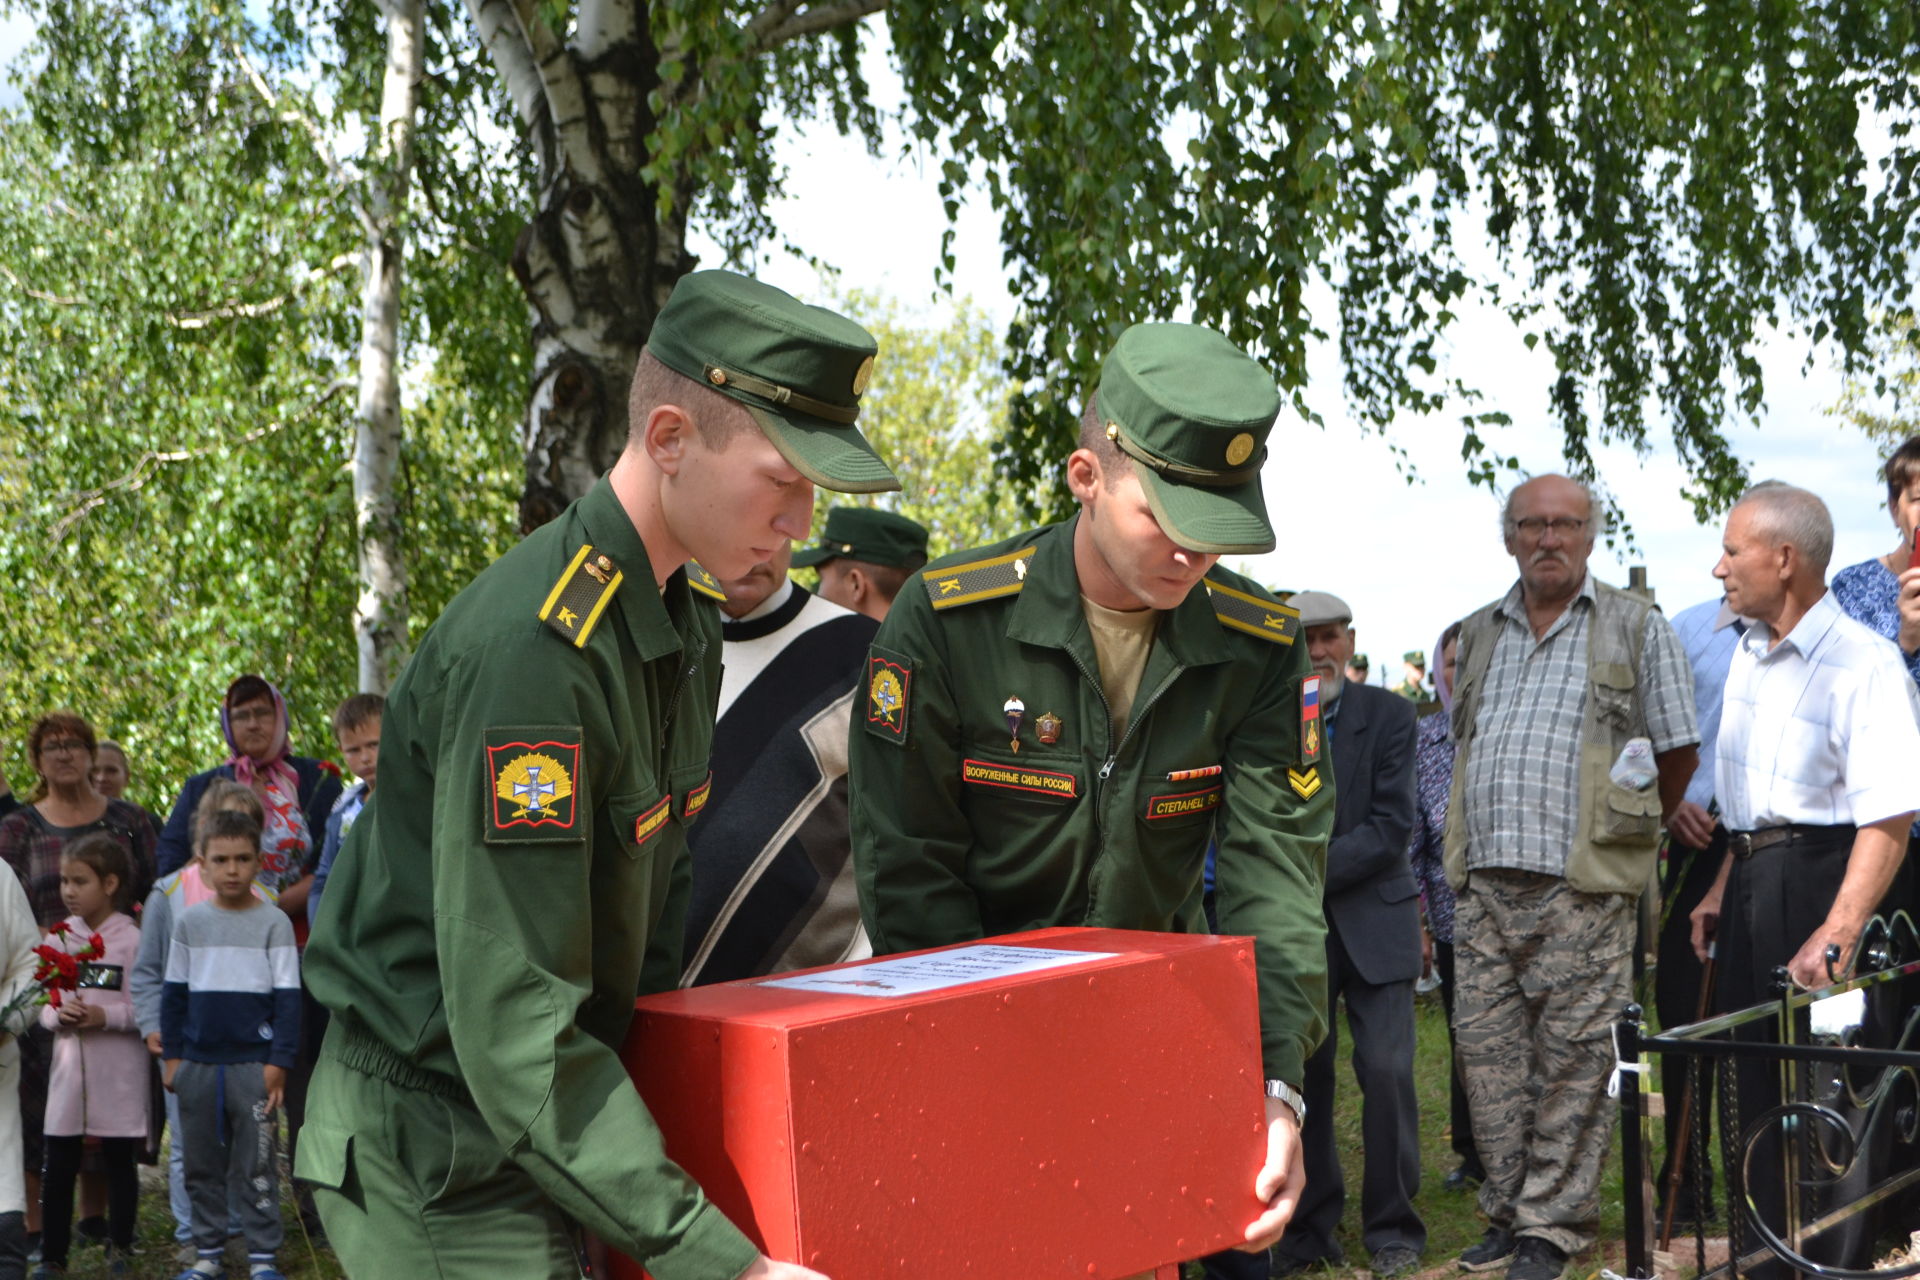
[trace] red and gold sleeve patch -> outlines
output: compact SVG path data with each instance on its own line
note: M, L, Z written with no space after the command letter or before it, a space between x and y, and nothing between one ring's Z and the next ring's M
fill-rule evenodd
M487 729L482 745L488 786L483 837L487 843L566 841L585 838L584 824L579 820L581 738L578 726L549 726L535 729L509 728Z
M1223 801L1224 787L1217 784L1209 787L1149 797L1143 817L1149 822L1207 813L1219 807Z
M684 793L680 803L680 816L683 822L691 822L706 807L711 795L712 775L710 771L702 782Z
M672 812L672 796L668 795L634 819L632 841L635 846L641 846L656 835L667 824Z
M869 732L889 741L904 745L907 739L913 677L913 661L908 657L876 647L871 650L866 673L865 724Z
M1079 798L1078 777L1071 773L1047 770L968 758L963 760L963 781L970 785L1003 789L1060 801L1069 801Z

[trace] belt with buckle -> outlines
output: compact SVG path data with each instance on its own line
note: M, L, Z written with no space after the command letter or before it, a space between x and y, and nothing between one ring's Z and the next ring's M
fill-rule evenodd
M1853 824L1821 825L1807 824L1785 824L1746 831L1733 831L1729 837L1729 849L1737 858L1746 859L1766 849L1797 844L1833 844L1851 842L1858 828Z

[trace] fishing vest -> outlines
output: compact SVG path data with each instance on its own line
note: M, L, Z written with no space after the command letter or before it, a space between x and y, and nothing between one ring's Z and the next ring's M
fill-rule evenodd
M1641 597L1597 581L1587 637L1587 692L1583 709L1578 763L1575 830L1563 873L1570 886L1583 892L1640 895L1656 863L1661 833L1661 804L1658 781L1638 792L1615 784L1609 775L1613 764L1630 738L1649 735L1640 684L1646 617L1655 606ZM1458 747L1448 807L1444 861L1446 877L1457 892L1466 888L1469 878L1464 800L1468 769L1486 677L1503 622L1497 602L1473 613L1461 627L1452 727Z

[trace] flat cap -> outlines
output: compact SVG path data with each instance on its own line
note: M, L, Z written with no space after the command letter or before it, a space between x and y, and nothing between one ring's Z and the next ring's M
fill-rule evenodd
M1353 617L1352 610L1342 599L1328 592L1316 591L1304 591L1295 594L1288 599L1287 603L1301 614L1301 626L1312 626L1336 623L1351 623ZM1365 655L1356 655L1354 666L1366 666Z
M1149 504L1166 534L1183 547L1205 553L1261 553L1276 546L1259 481L1266 439L1280 408L1279 392L1270 374L1221 334L1198 325L1143 322L1125 330L1104 363L1094 402L1111 441L1137 463Z
M796 567L813 567L835 558L844 557L882 566L903 567L917 560L925 562L928 544L928 530L916 521L892 511L866 507L834 506L827 513L819 543L795 552L791 563Z
M900 489L900 483L854 425L875 365L878 344L862 326L834 312L803 303L777 288L727 270L706 270L682 276L655 322L646 349L666 366L745 405L775 447L805 478L836 492L875 492Z

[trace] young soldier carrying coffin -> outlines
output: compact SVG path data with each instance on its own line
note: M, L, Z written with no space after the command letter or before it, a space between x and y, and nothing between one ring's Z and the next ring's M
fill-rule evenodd
M1304 1060L1324 1034L1326 967L1321 899L1332 799L1313 676L1295 612L1215 562L1224 553L1261 553L1275 546L1258 477L1280 400L1270 375L1218 333L1188 324L1139 324L1125 331L1107 360L1066 471L1081 510L1074 519L933 563L903 591L873 643L850 745L854 854L863 915L878 954L1062 924L1204 932L1200 886L1209 836L1218 836L1217 899L1221 931L1256 937L1269 1126L1256 1193L1270 1208L1247 1227L1245 1250L1261 1252L1282 1232L1303 1184L1298 1136Z

